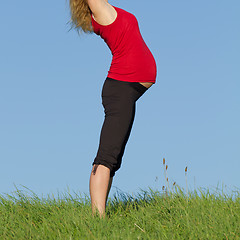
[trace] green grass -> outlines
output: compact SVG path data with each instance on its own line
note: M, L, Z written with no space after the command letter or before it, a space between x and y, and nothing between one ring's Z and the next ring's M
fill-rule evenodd
M89 198L87 197L83 198L77 195L73 196L66 194L60 198L49 197L46 199L40 198L33 193L28 194L18 190L12 195L0 196L0 239L98 239L109 239L113 240L118 239L197 239L240 239L240 195L239 191L233 192L231 195L217 192L213 194L208 190L197 192L198 191L188 192L188 197L179 186L175 186L175 190L168 192L157 192L150 189L147 191L142 191L135 197L125 194L115 194L113 198L109 200L107 208L107 214L105 219L101 219L97 217L92 217Z

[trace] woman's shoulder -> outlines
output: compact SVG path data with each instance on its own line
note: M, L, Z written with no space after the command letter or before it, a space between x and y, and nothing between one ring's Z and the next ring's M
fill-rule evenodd
M94 6L94 8L92 8L89 6L92 12L92 16L93 18L98 24L103 25L108 25L115 21L116 18L119 10L118 8L106 2L104 4L97 6L99 7Z

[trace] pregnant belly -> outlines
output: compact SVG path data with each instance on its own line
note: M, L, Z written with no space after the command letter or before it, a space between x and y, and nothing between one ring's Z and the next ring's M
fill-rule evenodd
M138 82L144 86L144 87L149 88L154 84L150 82Z

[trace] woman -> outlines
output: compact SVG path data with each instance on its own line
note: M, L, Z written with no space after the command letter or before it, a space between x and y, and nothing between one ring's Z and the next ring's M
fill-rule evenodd
M73 26L77 29L86 32L93 32L101 37L106 43L110 49L113 56L111 66L102 89L102 103L104 107L105 117L101 132L99 146L96 158L94 160L89 182L92 210L94 214L97 210L100 216L104 216L108 196L112 183L113 177L116 171L120 168L125 147L129 137L135 114L135 102L156 82L156 63L153 56L144 41L142 37L139 29L137 20L134 15L124 10L109 4L107 0L70 0L70 6Z

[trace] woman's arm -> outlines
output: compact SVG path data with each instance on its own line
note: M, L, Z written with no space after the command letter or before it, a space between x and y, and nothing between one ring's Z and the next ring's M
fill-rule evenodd
M112 23L116 18L117 17L117 13L115 9L109 4L107 0L87 0L88 5L91 10L93 14L94 19L100 24L103 25L108 25Z
M92 13L97 16L97 15L101 14L102 10L103 12L105 8L106 10L106 5L107 1L105 0L86 0L90 9L91 9Z

